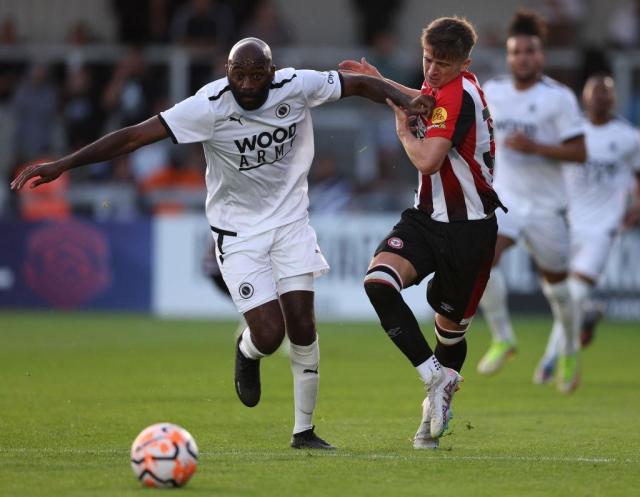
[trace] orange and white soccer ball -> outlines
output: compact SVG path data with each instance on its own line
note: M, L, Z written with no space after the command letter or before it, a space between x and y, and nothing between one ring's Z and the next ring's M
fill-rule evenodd
M198 448L194 439L189 432L177 425L169 423L158 423L145 428L134 441L131 450L131 466L137 478L145 485L149 487L179 487L185 485L196 470L198 455Z

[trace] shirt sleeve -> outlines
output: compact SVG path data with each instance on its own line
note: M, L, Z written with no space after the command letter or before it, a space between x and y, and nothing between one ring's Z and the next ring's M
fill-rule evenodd
M303 92L310 107L315 107L327 102L338 100L341 96L342 91L340 78L337 71L332 71L320 72L312 70L299 70L297 73L301 79Z
M555 123L559 138L563 142L567 140L584 134L583 117L576 97L571 90L568 89L563 92L563 97L560 101L556 109Z
M168 131L174 143L191 143L207 141L213 137L214 121L214 117L211 108L211 104L204 92L200 92L178 103L172 107L160 113L159 118Z
M451 140L454 145L458 145L464 138L475 122L475 105L472 98L463 88L461 84L452 84L444 87L437 93L436 98L435 106L430 117L427 122L427 138L436 137L442 137Z
M633 130L633 146L631 152L628 157L629 157L629 163L632 169L635 174L640 174L640 134L637 130Z

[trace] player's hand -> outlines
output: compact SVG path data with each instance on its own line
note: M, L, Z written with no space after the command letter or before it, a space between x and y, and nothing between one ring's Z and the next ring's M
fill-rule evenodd
M412 134L409 123L409 117L404 109L394 104L390 99L386 99L387 104L391 107L395 114L396 120L396 130L397 134L400 139L407 136L407 135Z
M628 230L633 228L640 223L640 201L631 205L627 210L624 216L622 226L623 230Z
M383 78L383 77L376 67L366 61L365 57L362 57L360 62L353 60L347 60L343 61L338 64L339 69L343 72L358 74L362 74L379 78Z
M21 189L25 184L28 181L33 178L38 178L30 184L30 188L34 188L44 183L47 183L52 181L59 177L65 170L64 165L57 161L52 162L30 165L23 169L11 183L11 189L16 191Z
M533 141L524 134L519 132L513 134L509 136L505 139L505 144L507 147L522 153L529 154L537 154L537 143Z
M410 101L409 105L406 110L407 114L410 116L416 116L420 115L429 118L435 106L435 99L433 96L425 94L421 94Z

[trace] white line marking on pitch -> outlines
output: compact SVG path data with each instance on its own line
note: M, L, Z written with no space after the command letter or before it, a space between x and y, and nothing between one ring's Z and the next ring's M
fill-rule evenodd
M441 460L480 461L506 461L584 463L617 463L636 464L640 461L627 458L621 459L602 457L574 457L552 456L485 455L453 455L442 449L434 452L416 452L414 456L390 454L360 454L341 451L331 452L322 452L300 451L286 453L280 452L218 451L201 452L200 455L209 458L232 457L276 459L288 459L302 455L312 454L317 457L374 460L378 459L389 460L395 460L416 461L424 459ZM0 453L15 454L77 454L97 454L125 455L129 452L124 449L59 448L58 448L0 448Z

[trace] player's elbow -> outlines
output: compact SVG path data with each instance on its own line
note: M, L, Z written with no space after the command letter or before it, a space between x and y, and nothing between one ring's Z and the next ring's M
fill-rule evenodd
M414 162L415 166L421 174L429 175L433 174L439 170L442 164L442 160L436 160L426 157L428 158L423 158Z
M437 163L433 161L419 161L415 165L417 170L424 174L432 174L438 171L440 168L441 163Z

